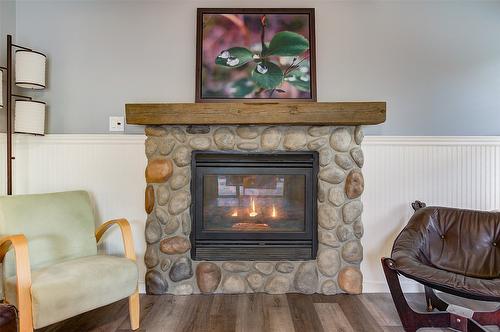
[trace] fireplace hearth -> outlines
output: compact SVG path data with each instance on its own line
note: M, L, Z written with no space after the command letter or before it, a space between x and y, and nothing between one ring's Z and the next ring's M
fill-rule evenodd
M192 221L191 244L191 257L195 260L213 260L217 261L236 260L310 260L316 258L317 242L316 209L317 191L318 153L314 151L307 152L254 153L193 151L191 168L192 172L191 192L193 193L191 209Z

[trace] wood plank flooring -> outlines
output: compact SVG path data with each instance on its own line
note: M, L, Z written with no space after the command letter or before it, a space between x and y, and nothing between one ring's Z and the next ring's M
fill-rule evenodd
M311 295L292 294L282 295L253 294L227 295L154 296L148 295L141 295L141 325L138 331L145 332L234 332L363 332L404 332L390 295L384 294L365 294L357 296L342 295L328 296L315 294ZM67 332L71 331L118 332L130 331L127 300L123 300L36 331L39 332ZM425 310L423 294L408 294L408 300L416 309ZM444 331L440 329L426 329L421 331Z

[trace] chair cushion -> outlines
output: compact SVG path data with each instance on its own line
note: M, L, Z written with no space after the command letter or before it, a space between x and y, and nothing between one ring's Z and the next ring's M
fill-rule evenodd
M138 279L138 270L135 262L126 258L102 255L96 255L69 260L43 268L32 271L32 284L33 318L35 328L40 328L82 313L114 302L129 296L136 290ZM15 277L11 277L6 280L5 296L8 302L14 304L16 303Z
M500 245L500 217L500 213L485 212L436 207L428 207L417 211L395 241L391 256L395 263L396 269L402 274L423 284L449 293L476 299L483 299L494 301L500 301Z
M95 220L92 205L88 193L84 191L67 192L44 194L6 196L0 197L0 235L24 234L28 240L31 269L36 269L69 259L97 254L97 248L95 236ZM13 250L9 250L4 262L4 278L15 275L15 261L13 255Z

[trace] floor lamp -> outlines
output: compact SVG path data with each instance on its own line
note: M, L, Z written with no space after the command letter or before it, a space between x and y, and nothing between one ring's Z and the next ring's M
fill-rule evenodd
M46 86L45 74L46 68L46 56L39 52L33 50L13 43L11 35L7 35L7 63L6 67L0 67L0 107L4 107L3 100L3 73L6 72L6 103L5 103L7 127L7 195L12 195L12 161L14 158L12 150L12 139L13 133L21 133L39 135L44 135L45 131L45 103L40 101L33 100L32 97L15 94L13 92L13 84L20 88L31 89L44 89ZM15 64L14 66L13 52L15 49ZM13 114L15 118L13 122Z

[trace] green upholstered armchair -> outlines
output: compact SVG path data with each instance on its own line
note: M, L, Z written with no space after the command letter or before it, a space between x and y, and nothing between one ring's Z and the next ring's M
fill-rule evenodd
M13 304L19 309L19 331L31 331L122 299L129 297L130 324L133 330L139 328L139 316L138 273L130 225L125 219L113 220L101 225L96 231L94 215L88 194L83 191L45 194L8 196L0 197L0 258L3 262L2 285L6 302ZM97 242L108 228L116 224L121 228L126 257L119 257L97 254Z

